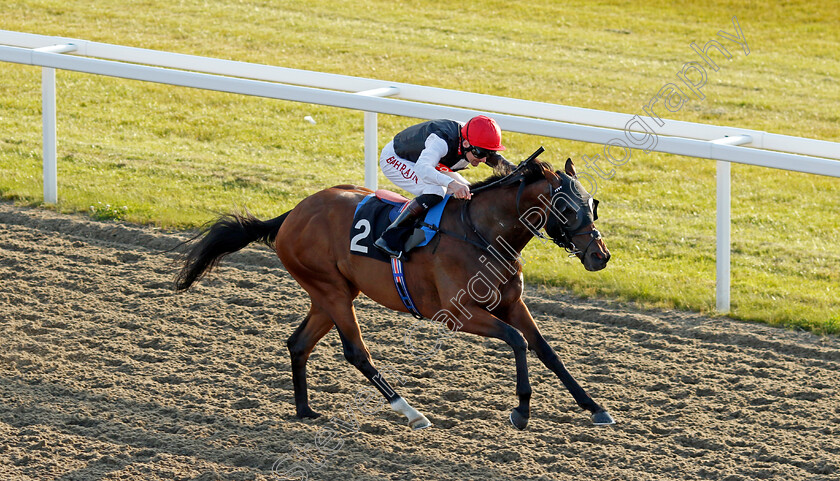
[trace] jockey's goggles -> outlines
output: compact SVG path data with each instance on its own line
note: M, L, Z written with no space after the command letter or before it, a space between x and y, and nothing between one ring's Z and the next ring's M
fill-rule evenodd
M494 152L494 151L474 146L470 146L469 150L475 157L480 159L483 158L487 158L490 154Z

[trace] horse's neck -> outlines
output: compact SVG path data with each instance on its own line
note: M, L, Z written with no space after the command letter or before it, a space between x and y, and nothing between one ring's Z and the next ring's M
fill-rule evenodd
M513 186L509 188L497 189L476 197L473 201L472 212L473 222L478 230L493 244L507 243L506 249L511 248L519 254L533 237L533 232L526 224L527 219L520 219L520 215L524 215L534 207L538 207L544 212L544 207L540 202L540 196L545 190L545 181L538 181L526 186L519 200L519 206L517 210L517 194L520 186ZM529 216L532 220L536 220L535 216Z

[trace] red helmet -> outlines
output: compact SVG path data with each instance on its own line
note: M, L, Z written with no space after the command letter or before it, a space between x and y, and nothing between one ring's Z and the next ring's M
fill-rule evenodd
M483 115L479 115L469 120L462 128L462 135L467 140L470 145L493 151L502 151L506 149L501 143L501 130L495 120Z

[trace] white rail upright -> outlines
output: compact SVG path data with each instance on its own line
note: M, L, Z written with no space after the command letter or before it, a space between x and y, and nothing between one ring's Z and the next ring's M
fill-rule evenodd
M726 312L730 310L730 299L731 277L730 269L731 229L731 163L718 160L716 176L716 256L716 311L721 312ZM741 145L753 141L750 135L739 135L715 140L711 142L720 145Z
M57 203L58 196L57 191L57 126L55 82L55 68L42 67L42 129L43 187L45 203ZM46 46L34 50L42 52L63 53L71 52L76 50L76 46L71 44Z
M721 312L726 312L730 310L730 300L731 278L730 268L731 230L731 163L723 161L716 161L717 165L716 178L716 210L717 214L716 225L716 311Z
M378 157L379 152L378 147L378 121L377 112L365 111L364 116L364 147L365 165L364 186L372 190L376 190L378 182ZM385 87L358 92L356 94L370 96L383 97L395 95L399 94L399 88L395 87Z

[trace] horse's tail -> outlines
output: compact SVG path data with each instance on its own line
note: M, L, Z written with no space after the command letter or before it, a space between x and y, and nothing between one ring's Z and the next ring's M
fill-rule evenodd
M184 266L175 278L175 287L178 292L188 289L191 285L213 269L222 258L243 248L252 242L260 241L271 247L280 228L290 211L268 221L261 221L246 210L244 213L235 213L223 215L213 224L202 229L200 233L183 244L188 244L202 237L187 253Z

